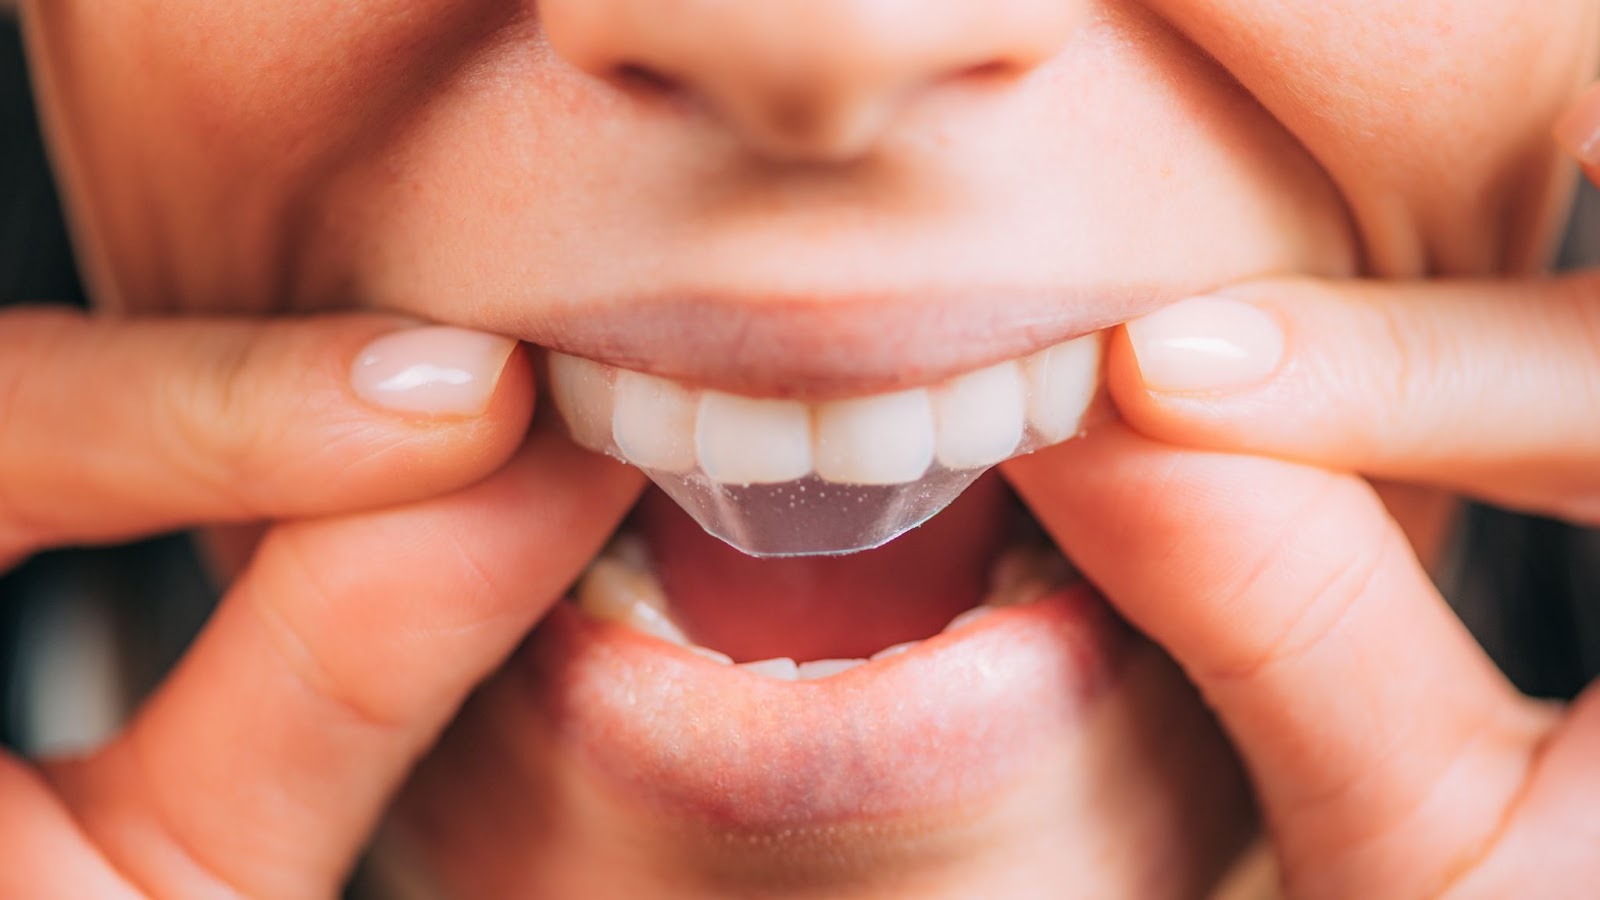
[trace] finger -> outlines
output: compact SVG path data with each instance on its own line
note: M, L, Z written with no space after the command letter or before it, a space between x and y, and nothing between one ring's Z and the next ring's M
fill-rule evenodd
M455 494L388 511L283 526L272 531L189 655L121 738L86 763L61 769L61 782L75 810L118 862L146 887L210 881L255 898L326 896L341 882L391 792L418 756L431 744L471 688L499 665L607 538L638 491L638 474L542 432L510 464L483 482Z
M1443 604L1380 503L1360 479L1275 460L1177 450L1112 424L1086 438L1009 464L1011 481L1067 554L1131 622L1170 652L1213 707L1247 763L1296 896L1422 896L1483 846L1523 782L1525 766L1547 718L1530 712Z
M1569 154L1581 164L1592 181L1600 177L1600 82L1586 88L1553 128L1553 137Z
M1594 815L1600 797L1600 687L1597 683L1581 695L1538 759L1527 791L1506 823L1502 837L1474 870L1465 874L1449 896L1459 898L1580 896L1585 889L1578 886L1600 884L1600 820Z
M101 900L135 900L140 896L95 850L63 804L37 772L6 755L0 754L0 865L0 897L35 898L42 900L69 900L86 897Z
M351 315L263 322L236 320L116 320L41 309L0 312L0 558L66 542L112 540L199 522L304 516L420 498L480 479L511 455L525 431L534 400L529 361L510 339L451 328L417 328L387 316Z
M1128 422L1147 435L1187 446L1244 451L1447 488L1510 506L1590 521L1600 520L1600 272L1544 281L1379 283L1284 280L1236 286L1222 295L1184 300L1128 325L1107 356L1112 396Z

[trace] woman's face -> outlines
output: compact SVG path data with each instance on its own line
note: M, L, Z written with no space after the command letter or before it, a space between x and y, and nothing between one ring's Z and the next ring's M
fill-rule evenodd
M262 311L373 307L488 330L700 387L817 401L911 387L1026 354L1194 293L1266 273L1399 276L1526 270L1547 254L1570 187L1545 131L1596 61L1597 6L1587 0L1324 0L678 0L385 0L223 4L202 0L22 0L24 21L55 159L92 289L102 305L137 311ZM399 804L393 830L444 886L463 895L616 896L1186 896L1204 889L1249 837L1249 798L1226 745L1177 670L1090 597L1068 591L822 682L787 684L728 668L563 607L474 701ZM929 633L979 598L1013 502L992 478L908 540L840 562L748 563L706 538L656 494L635 517L686 630L734 658L858 656Z

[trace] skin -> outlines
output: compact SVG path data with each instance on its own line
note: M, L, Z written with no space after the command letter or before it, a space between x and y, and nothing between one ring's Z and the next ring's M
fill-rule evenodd
M153 320L134 325L32 314L7 318L7 422L29 423L0 447L1 560L70 540L119 538L191 521L276 522L191 657L121 737L83 761L5 768L0 826L26 885L71 871L75 890L189 895L220 884L254 897L328 893L420 757L455 723L404 793L392 821L400 839L451 893L501 897L508 888L664 895L970 896L975 890L1041 891L1093 872L1096 897L1200 893L1250 837L1254 793L1293 893L1367 896L1492 891L1528 876L1577 884L1583 824L1569 804L1595 781L1575 762L1596 731L1593 700L1566 716L1515 697L1450 619L1406 537L1355 471L1562 512L1600 447L1554 426L1582 412L1527 400L1560 395L1560 366L1491 396L1533 436L1515 445L1454 427L1485 392L1466 389L1418 412L1363 388L1359 373L1375 360L1408 384L1459 378L1468 353L1398 353L1371 334L1440 335L1514 359L1579 360L1593 292L1527 284L1471 287L1505 299L1534 297L1540 329L1489 322L1409 289L1264 277L1516 276L1547 257L1574 177L1547 131L1595 66L1600 14L1583 0L1285 4L1251 0L1103 2L740 4L549 0L536 23L523 3L427 0L225 6L190 0L24 0L21 11L52 150L87 273L102 307L128 313L353 313L273 324ZM850 393L953 367L951 341L861 345L855 370L796 354L708 371L671 358L626 323L648 308L779 316L800 344L846 334L864 316L910 322L929 287L1073 290L1069 324L1114 325L1137 307L1240 282L1290 327L1289 360L1258 393L1169 394L1146 389L1132 340L1113 340L1108 384L1126 422L1008 467L1008 476L1045 526L1131 623L1149 636L1085 714L1056 724L1054 758L966 822L927 824L932 850L862 837L842 850L791 840L749 872L713 852L679 855L684 830L617 799L584 797L580 762L552 750L503 661L623 515L639 481L541 432L519 448L532 403L528 357L516 350L480 411L437 421L387 414L355 399L341 377L359 346L406 313L733 389ZM115 461L85 451L60 398L86 397L126 415ZM229 423L276 421L305 443L228 442ZM128 361L110 391L89 377L110 348ZM145 460L163 491L131 491L127 460ZM350 493L300 496L313 475ZM1418 659L1418 669L1389 673L1373 660ZM464 528L452 547L417 536ZM778 62L811 67L798 87ZM302 465L294 447L333 447ZM1307 394L1347 401L1306 411ZM691 847L726 835L690 828Z

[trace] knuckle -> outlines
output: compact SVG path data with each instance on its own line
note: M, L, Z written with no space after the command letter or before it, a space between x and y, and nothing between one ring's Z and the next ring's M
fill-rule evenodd
M290 610L265 592L242 583L245 603L262 625L280 662L298 685L327 710L333 719L384 735L404 731L407 719L403 705L386 702L381 690L376 693L361 690L354 679L347 677L314 631L305 627ZM268 535L257 557L270 558L298 595L293 600L295 608L336 609L344 604L343 589L327 581L291 532L279 530Z
M1589 364L1574 372L1574 399L1582 405L1577 411L1587 422L1594 423L1600 411L1600 273L1586 273L1566 282L1566 295L1560 299L1560 307L1568 312L1554 327L1575 343L1576 358ZM1595 443L1600 444L1600 434L1594 434Z
M32 509L28 487L41 477L36 468L40 459L49 457L52 435L44 434L33 408L39 405L34 386L55 384L52 368L72 361L59 361L84 317L76 310L54 307L20 307L0 311L0 569L42 547L51 537L45 522Z
M163 455L191 481L218 497L226 506L261 514L255 490L273 477L276 456L269 452L273 430L270 417L264 415L264 399L272 394L264 389L273 351L265 335L253 330L208 335L202 367L204 377L196 378L186 371L171 369L151 396L160 409L149 419L157 424Z
M152 776L149 748L132 733L124 731L86 757L45 761L43 774L62 797L77 826L94 842L98 856L125 887L130 898L157 898L202 895L230 900L251 896L228 879L223 868L206 852L207 846L174 810L173 796ZM152 846L162 847L165 853L151 854ZM107 790L115 782L117 790Z
M1205 674L1217 683L1252 682L1272 675L1275 670L1308 657L1333 639L1363 599L1371 595L1393 549L1386 532L1370 528L1363 537L1340 530L1337 540L1329 540L1330 525L1351 520L1345 513L1352 496L1341 482L1332 480L1286 514L1272 537L1263 544L1249 567L1226 588L1226 609L1247 609L1258 624L1253 634Z
M1440 398L1451 395L1463 386L1449 384L1450 373L1472 371L1469 360L1459 360L1461 349L1446 331L1431 326L1428 319L1402 304L1383 299L1369 305L1375 323L1376 345L1390 364L1382 369L1373 369L1357 402L1379 416L1372 429L1364 435L1367 455L1374 458L1399 452L1407 456L1425 454L1438 435L1416 427L1418 423L1430 421L1424 412L1440 408ZM1354 418L1359 421L1372 417L1368 415Z
M1555 281L1554 302L1549 305L1548 328L1564 352L1551 354L1545 387L1560 418L1559 427L1564 445L1548 456L1558 465L1537 466L1533 494L1541 498L1540 511L1586 526L1600 525L1600 410L1600 270L1584 272Z
M9 753L0 753L0 796L6 800L0 808L0 834L5 838L0 856L0 897L64 896L68 880L76 885L94 884L96 897L129 900L157 896L138 888L133 880L117 869L109 854L96 842L54 774L65 766L49 760L26 761Z

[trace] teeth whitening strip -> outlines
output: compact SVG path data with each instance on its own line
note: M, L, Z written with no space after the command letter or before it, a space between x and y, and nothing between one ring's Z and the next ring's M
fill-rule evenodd
M1097 389L1100 336L1092 334L934 385L870 396L817 403L748 397L686 386L670 380L551 352L550 381L557 406L575 442L640 468L710 533L752 556L771 557L847 554L880 546L937 514L994 464L1075 437Z

